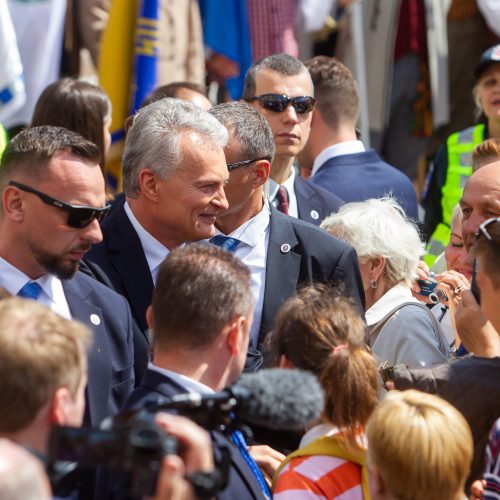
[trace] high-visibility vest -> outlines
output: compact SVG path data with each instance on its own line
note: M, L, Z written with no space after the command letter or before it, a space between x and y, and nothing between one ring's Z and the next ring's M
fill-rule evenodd
M2 124L0 124L0 159L1 159L3 152L7 144L7 142L8 140L6 131Z
M441 191L442 221L438 224L431 237L427 246L427 253L424 257L424 260L430 268L436 259L445 249L449 241L451 229L450 229L453 210L461 198L465 184L472 173L472 153L476 146L485 140L485 124L480 124L450 135L447 141L448 163L445 183Z

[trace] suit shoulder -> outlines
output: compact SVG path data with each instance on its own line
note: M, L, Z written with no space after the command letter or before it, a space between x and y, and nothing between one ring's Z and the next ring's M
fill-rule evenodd
M76 287L85 287L90 290L93 295L102 299L103 304L109 304L109 302L127 304L127 302L125 298L107 286L81 271L77 271L76 275L71 280Z

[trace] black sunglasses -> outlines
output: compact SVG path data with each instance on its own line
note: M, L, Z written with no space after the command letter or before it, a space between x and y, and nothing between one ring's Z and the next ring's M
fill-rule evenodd
M23 191L31 193L36 195L46 204L59 208L68 212L68 216L67 225L73 228L80 229L86 227L95 219L96 219L100 222L107 214L110 208L110 204L102 208L96 208L88 206L77 205L73 205L59 200L26 185L13 181L9 181L9 185L17 188Z
M271 93L253 97L248 99L248 101L258 100L265 109L276 112L284 112L290 103L293 106L296 112L300 114L308 113L314 109L316 101L314 97L308 96L300 96L291 98L285 95Z
M254 162L265 160L269 161L269 158L265 157L256 159L249 160L245 160L238 162L226 164L229 172L237 168L248 165Z
M476 240L482 235L490 242L494 245L500 248L500 246L492 237L488 231L487 227L494 223L499 222L500 222L500 217L495 217L497 218L491 218L487 220L480 225L478 230L475 235Z

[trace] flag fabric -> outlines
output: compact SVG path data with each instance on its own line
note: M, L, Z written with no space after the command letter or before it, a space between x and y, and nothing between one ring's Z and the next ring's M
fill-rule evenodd
M7 4L7 0L0 0L0 122L4 122L22 107L26 101L26 97L21 59L18 49L16 36L9 9ZM3 135L0 130L0 151Z

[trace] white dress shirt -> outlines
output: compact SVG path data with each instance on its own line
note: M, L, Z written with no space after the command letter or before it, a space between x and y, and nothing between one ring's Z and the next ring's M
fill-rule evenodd
M288 193L288 215L293 217L298 218L298 208L297 199L294 188L294 182L296 174L295 170L293 167L291 174L288 178L281 186L285 187ZM279 189L280 185L270 178L269 179L269 199L276 208L279 202L276 197Z
M125 201L124 206L124 210L139 238L150 270L153 281L156 285L156 281L159 270L159 266L168 255L170 251L145 229L135 217L127 202Z
M214 393L214 390L206 385L187 376L158 366L150 362L148 365L148 369L156 371L168 377L188 391L190 393L198 393L203 394Z
M253 347L257 347L263 307L266 275L267 249L269 241L270 221L270 210L268 204L264 203L263 209L255 216L227 236L235 238L241 241L234 253L240 260L249 267L251 278L251 287L255 305L252 326L250 332L250 342ZM218 230L216 234L222 234Z
M21 271L12 265L4 259L0 257L0 286L15 296L27 282L34 281L38 283L42 289L42 292L36 301L49 307L55 312L64 318L71 319L71 315L67 301L63 289L61 280L55 276L50 274L46 274L36 280L32 280Z
M353 140L351 141L345 141L328 147L322 150L315 159L313 165L311 175L312 177L325 162L332 158L343 155L360 153L365 151L364 145L361 141L357 140Z

